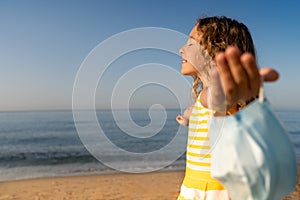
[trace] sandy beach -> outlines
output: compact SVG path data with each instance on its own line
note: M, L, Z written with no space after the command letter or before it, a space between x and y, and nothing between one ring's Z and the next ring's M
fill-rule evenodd
M87 200L114 200L118 199L127 200L139 200L143 199L147 200L166 199L176 199L185 173L182 171L173 172L160 172L140 174L112 174L85 176L64 177L46 178L5 182L0 182L0 199L3 200L9 199L30 200Z
M173 171L169 172L157 172L141 174L116 174L94 175L83 176L63 177L57 177L34 179L14 181L0 182L0 200L7 200L11 199L18 200L95 200L119 200L117 199L128 200L175 200L179 192L181 183L184 176L184 171ZM300 182L298 177L298 182L294 192L287 196L284 200L300 200ZM298 175L300 172L300 167L298 170Z

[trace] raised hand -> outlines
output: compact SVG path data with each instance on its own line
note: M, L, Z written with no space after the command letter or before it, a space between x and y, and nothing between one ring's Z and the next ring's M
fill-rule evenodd
M201 94L201 103L205 106L224 113L225 111L236 109L238 103L245 102L257 96L258 94L261 83L261 81L269 82L277 80L279 76L278 72L268 66L259 70L257 66L256 61L253 55L249 53L245 53L241 55L237 47L228 47L225 52L222 52L217 55L215 61L217 65L217 69L212 71L211 77L211 81L208 88L204 89Z

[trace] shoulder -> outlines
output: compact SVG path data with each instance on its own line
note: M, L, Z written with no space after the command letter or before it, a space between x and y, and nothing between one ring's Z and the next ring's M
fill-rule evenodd
M200 94L202 93L200 93L197 98L195 104L194 104L192 113L195 115L208 116L212 115L214 112L213 110L209 109L202 105L200 99L201 95Z

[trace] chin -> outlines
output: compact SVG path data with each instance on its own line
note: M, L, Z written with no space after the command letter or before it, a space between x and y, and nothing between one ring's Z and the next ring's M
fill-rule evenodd
M181 70L181 74L184 75L189 75L183 70Z
M191 76L196 75L194 73L189 71L181 70L181 74L183 75L187 75Z

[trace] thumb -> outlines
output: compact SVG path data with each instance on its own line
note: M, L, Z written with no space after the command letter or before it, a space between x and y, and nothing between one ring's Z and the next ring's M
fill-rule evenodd
M279 77L279 73L275 70L269 67L263 67L265 68L261 68L259 71L260 74L263 79L264 82L271 82L276 81Z

